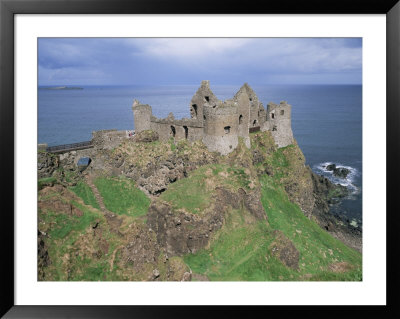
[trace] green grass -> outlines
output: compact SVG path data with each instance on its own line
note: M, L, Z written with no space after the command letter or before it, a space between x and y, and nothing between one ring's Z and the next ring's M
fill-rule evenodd
M184 258L185 262L189 265L193 272L205 275L212 281L261 281L278 279L274 277L275 273L281 274L287 272L289 277L291 272L281 265L279 261L272 257L269 263L266 262L265 257L268 253L268 246L272 241L271 232L268 226L265 222L259 222L255 224L248 225L242 221L244 212L239 210L234 210L228 217L226 223L208 249L204 249L195 254L186 255Z
M170 185L166 191L161 194L160 198L171 203L175 209L183 209L191 213L196 214L203 212L210 204L214 190L216 186L223 186L233 191L237 191L238 188L244 188L249 189L250 182L243 168L230 167L226 165L218 164L212 164L203 166L192 172L187 178L181 179Z
M268 215L270 226L274 229L278 229L284 233L294 244L300 253L300 272L312 274L314 280L353 280L359 276L361 272L361 254L353 249L351 249L322 229L314 222L306 218L298 206L290 202L282 188L274 183L273 179L267 176L261 177L262 193L262 203ZM353 271L341 274L331 272L327 271L327 267L331 264L337 262L347 262L354 266Z
M56 212L49 212L46 214L46 218L49 219L49 222L55 225L50 229L49 233L52 238L58 239L62 239L64 238L73 231L77 232L81 232L87 228L92 224L94 224L95 220L99 217L99 213L95 213L92 211L87 209L83 206L78 203L73 201L73 205L78 208L83 212L83 216L78 217L72 215L60 214Z
M204 210L208 205L210 200L211 192L210 190L207 191L205 182L206 178L204 174L205 169L204 167L192 174L188 177L177 181L169 186L168 190L161 194L160 198L167 201L171 203L175 209L184 209L189 212L196 214Z
M96 210L89 209L85 206L71 200L72 205L82 211L83 216L75 216L63 213L47 211L46 213L40 212L41 219L47 227L48 238L46 242L51 263L46 270L46 280L65 281L69 280L88 281L105 280L105 275L107 280L118 279L110 268L109 261L109 255L102 254L99 258L93 255L94 252L99 250L99 240L92 235L92 228L97 222L103 225L102 237L106 239L110 245L109 251L111 252L117 244L118 237L110 232L108 228L104 227L107 223L102 213Z
M138 217L146 214L150 204L150 200L142 191L137 188L132 180L121 178L110 178L100 177L95 180L94 183L103 199L105 205L107 209L117 214Z
M260 178L262 189L262 203L267 214L269 225L262 221L251 224L245 222L245 214L249 213L244 210L232 210L228 216L225 224L212 241L209 247L194 254L184 256L185 261L195 273L206 275L210 280L223 281L273 281L322 280L326 281L351 280L362 280L361 261L361 254L338 241L312 221L306 218L298 206L290 202L286 194L280 186L275 183L273 178L266 176ZM275 239L274 230L280 230L294 244L300 255L298 271L287 267L277 258L272 255L269 246ZM329 267L332 263L347 262L353 268L343 273L332 272Z
M91 188L85 183L81 181L79 181L76 186L75 186L68 188L72 191L83 200L86 205L89 205L98 209L100 209L100 207L93 193Z
M173 138L171 137L169 140L170 147L171 151L175 151L177 147L176 146Z

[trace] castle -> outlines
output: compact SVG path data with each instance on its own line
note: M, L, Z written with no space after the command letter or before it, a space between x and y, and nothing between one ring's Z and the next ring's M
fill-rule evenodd
M166 141L172 137L175 140L186 139L190 141L202 140L210 151L216 151L224 155L233 151L238 145L239 137L243 138L245 145L250 149L250 140L249 133L259 131L270 131L278 147L284 147L294 142L291 126L291 106L284 101L277 104L270 102L265 110L263 105L259 100L257 96L247 83L242 86L232 99L221 101L214 95L209 86L209 81L202 81L201 85L191 100L190 105L191 118L175 119L171 112L165 119L159 119L152 115L152 109L150 105L145 105L135 100L132 107L134 116L134 123L136 133L146 130L152 130L158 133L160 140Z

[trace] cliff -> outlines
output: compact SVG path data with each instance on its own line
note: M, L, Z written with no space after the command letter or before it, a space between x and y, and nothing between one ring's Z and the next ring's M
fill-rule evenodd
M39 280L361 280L361 237L358 231L329 214L329 206L338 198L346 195L346 190L313 173L305 163L305 158L296 142L285 147L278 148L270 131L250 133L251 147L247 148L245 139L239 138L237 147L225 157L211 151L200 141L175 140L160 141L157 132L143 131L131 139L126 139L113 149L95 149L73 152L58 156L42 153L40 159L40 177L51 179L51 183L41 183L38 196L38 272ZM74 165L81 156L90 156L92 163L81 173Z

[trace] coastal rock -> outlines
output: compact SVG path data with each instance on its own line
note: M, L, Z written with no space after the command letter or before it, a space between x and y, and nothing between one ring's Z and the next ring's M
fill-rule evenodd
M336 164L330 164L326 166L325 165L325 169L329 171L332 171L334 176L344 179L347 177L350 172L350 170L346 168L342 167L337 167Z
M333 172L333 174L337 177L344 179L347 178L347 177L350 172L350 170L346 168L336 168Z

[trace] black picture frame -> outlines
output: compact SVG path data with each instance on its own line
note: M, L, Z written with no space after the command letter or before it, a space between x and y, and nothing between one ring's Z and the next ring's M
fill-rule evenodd
M0 178L4 186L1 195L1 264L1 299L0 314L6 318L147 318L181 317L202 318L211 316L226 317L231 315L247 317L256 311L263 315L273 316L291 315L299 317L314 315L352 317L369 314L375 317L394 317L399 315L396 292L399 282L395 261L398 247L398 238L395 234L398 223L398 205L396 200L397 190L395 186L399 176L399 164L400 111L400 66L399 62L400 52L400 3L396 0L287 0L258 2L250 0L244 2L204 0L200 3L180 0L163 1L159 0L54 0L50 1L36 0L0 0L1 41L0 102L0 148L3 152L0 158ZM387 305L374 307L364 306L353 307L343 306L319 306L312 309L308 306L273 307L261 306L245 307L199 306L19 306L14 304L14 189L15 185L14 124L14 14L45 14L174 14L304 14L386 14L387 28L386 38L387 42L387 81L386 154L387 200L386 204L387 230Z

